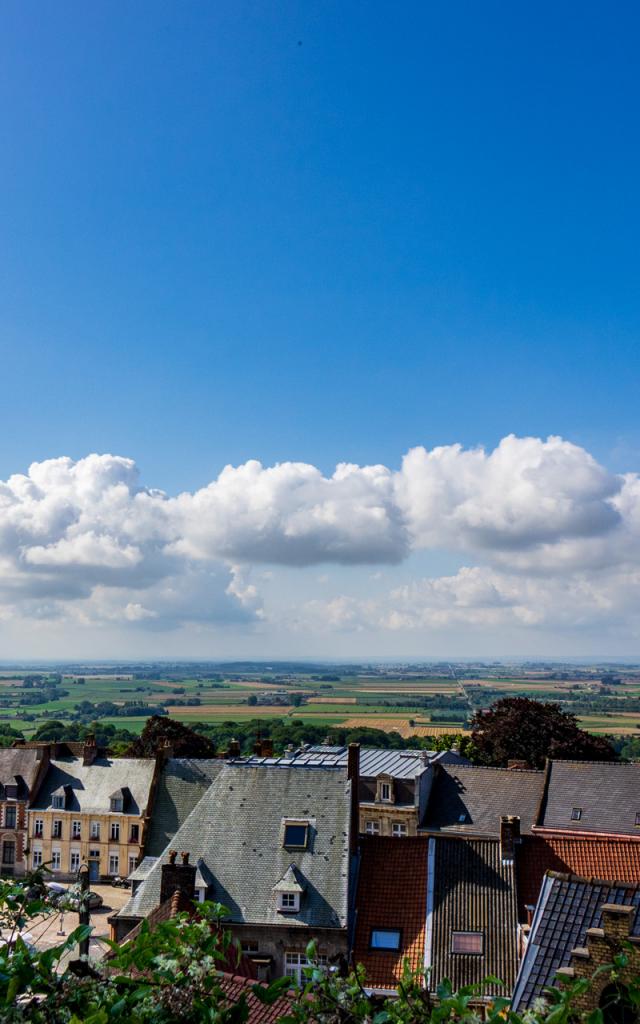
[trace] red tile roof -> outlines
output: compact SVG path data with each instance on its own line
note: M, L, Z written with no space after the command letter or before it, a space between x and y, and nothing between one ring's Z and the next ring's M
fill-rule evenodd
M536 904L543 877L547 870L575 874L587 879L598 879L618 882L640 883L640 839L621 837L545 835L524 836L517 858L518 880L520 906Z
M220 979L220 985L230 1002L236 1003L244 992L246 996L248 1011L247 1024L277 1024L281 1017L288 1015L291 1011L291 1001L286 995L279 997L272 1005L264 1005L253 993L252 989L257 983L253 981L233 975L223 974Z
M407 958L412 969L422 967L424 955L426 906L428 837L391 838L383 837L361 837L362 856L358 884L358 907L354 951L354 961L364 965L366 972L366 984L372 987L395 988L402 975L403 960ZM401 947L398 953L369 949L372 928L401 929Z

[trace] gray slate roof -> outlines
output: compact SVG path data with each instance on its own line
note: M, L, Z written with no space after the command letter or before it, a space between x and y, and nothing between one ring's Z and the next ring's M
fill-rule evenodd
M226 905L231 922L310 927L344 928L347 924L348 877L349 871L350 785L343 770L326 768L285 770L277 767L253 766L227 762L171 842L171 847L190 854L190 862L214 880L207 897ZM121 917L146 917L160 903L162 863L168 862L168 850L152 869L147 879L117 915ZM299 914L278 914L273 889L293 864L305 887ZM283 848L283 818L311 819L309 848L303 851Z
M433 783L423 827L428 830L491 836L499 836L501 815L518 815L521 820L521 833L529 833L535 820L542 796L545 774L541 771L527 771L460 765L443 765L439 769Z
M217 759L201 759L171 758L165 762L160 775L151 814L145 846L145 854L157 857L162 853L209 787L224 765L224 761Z
M36 758L38 751L33 748L0 748L0 799L6 785L18 785L18 799L27 799L34 782L40 763Z
M550 763L547 793L540 824L546 828L588 832L623 834L640 836L640 826L635 823L636 814L640 814L640 763L625 764L569 761L554 761ZM581 808L581 820L571 820L572 808Z
M428 986L433 990L445 977L451 980L454 990L469 984L479 984L487 975L494 975L502 981L505 987L488 985L483 988L483 993L508 995L514 982L517 964L517 910L516 887L513 863L502 864L499 841L483 839L467 839L439 836L435 838L435 861L433 877L433 930L430 950L427 943L426 960L432 967ZM481 954L452 954L452 932L481 932L483 936L483 950Z
M544 879L533 920L526 953L520 967L514 991L512 1009L519 1012L527 1007L542 994L545 987L551 985L558 969L569 965L571 952L574 948L585 946L587 929L601 926L601 907L605 904L625 904L640 907L640 886L608 882L590 881L569 875L559 875L549 871ZM637 912L632 932L635 936L640 935L640 912Z
M110 797L114 790L128 788L130 799L124 809L124 814L143 815L147 807L155 765L155 759L114 758L98 758L90 765L83 765L82 758L69 757L52 760L44 780L33 804L33 810L53 809L52 794L62 787L68 787L69 799L63 810L97 814L114 813L110 811Z

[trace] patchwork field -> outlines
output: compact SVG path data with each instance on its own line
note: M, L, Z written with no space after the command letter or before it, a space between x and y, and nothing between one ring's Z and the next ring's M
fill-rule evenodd
M475 674L450 666L448 672L381 671L286 671L256 666L253 671L232 672L221 667L215 672L146 671L114 673L106 671L56 673L39 669L0 671L0 731L8 725L30 738L54 721L66 723L99 721L138 734L149 715L163 709L169 717L188 724L285 720L324 727L371 728L397 732L404 737L426 737L465 731L472 714L502 696L524 695L543 700L556 700L577 715L583 728L598 733L633 736L640 733L640 669L627 668L615 676L608 670L554 673L535 671L510 674L499 669Z

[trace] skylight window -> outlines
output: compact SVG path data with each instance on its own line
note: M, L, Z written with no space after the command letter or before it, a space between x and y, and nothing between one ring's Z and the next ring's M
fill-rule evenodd
M397 951L400 947L401 933L399 929L379 928L381 929L372 929L370 939L370 948L380 950Z
M578 807L573 807L571 814L571 820L576 821L581 820L582 814L582 808Z
M284 830L283 846L288 848L301 849L306 849L308 845L308 838L309 826L307 822L286 822Z
M451 952L458 954L466 954L483 955L484 936L483 932L454 932L452 934Z
M636 826L640 826L640 812L636 812L635 817L635 824Z

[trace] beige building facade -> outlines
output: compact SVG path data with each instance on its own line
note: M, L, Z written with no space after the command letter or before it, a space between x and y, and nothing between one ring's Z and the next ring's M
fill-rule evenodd
M31 870L45 865L60 880L74 880L81 865L88 864L91 881L128 875L137 865L142 856L149 807L157 771L156 761L152 759L111 758L99 755L94 745L86 744L82 756L58 756L50 760L47 773L28 811L28 864Z

